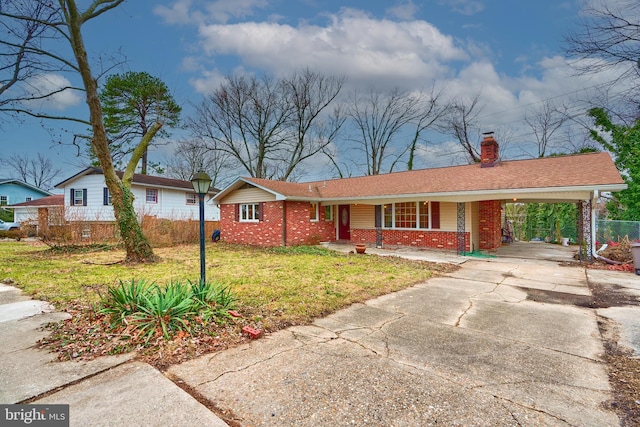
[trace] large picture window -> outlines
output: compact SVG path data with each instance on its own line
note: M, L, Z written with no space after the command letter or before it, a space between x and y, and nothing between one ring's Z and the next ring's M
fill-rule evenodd
M417 201L419 202L405 202L383 205L383 213L384 217L383 228L414 229L439 229L440 225L439 202Z

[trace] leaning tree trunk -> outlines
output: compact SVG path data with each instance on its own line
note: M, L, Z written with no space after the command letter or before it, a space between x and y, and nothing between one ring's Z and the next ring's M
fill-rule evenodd
M107 134L104 126L101 105L99 99L97 82L92 76L81 32L84 17L79 14L74 0L67 0L65 15L68 24L70 40L86 92L86 101L89 107L91 124L93 132L92 146L102 168L106 185L111 195L115 218L125 247L127 262L153 262L157 259L149 242L143 234L133 206L133 196L130 190L125 187L116 173L109 148Z

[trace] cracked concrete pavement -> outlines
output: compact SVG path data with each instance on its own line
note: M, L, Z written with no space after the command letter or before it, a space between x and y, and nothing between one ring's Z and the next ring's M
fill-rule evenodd
M414 287L347 308L306 326L288 328L246 345L196 359L171 368L167 374L184 382L223 409L231 411L240 425L264 426L371 425L408 426L422 425L509 426L618 426L618 417L602 405L611 397L606 367L600 357L604 353L598 329L595 310L568 305L537 302L527 299L528 291L534 290L579 295L589 295L584 268L559 266L557 262L508 259L467 260L457 272L429 280Z
M68 314L54 311L52 306L44 301L33 300L14 287L0 284L0 380L0 403L7 404L19 403L66 404L70 405L70 426L194 426L201 425L222 427L227 425L213 413L151 366L141 362L132 361L133 353L116 356L103 356L90 361L57 361L56 354L37 347L37 341L49 333L42 327L47 323L71 318ZM0 425L5 425L2 417Z

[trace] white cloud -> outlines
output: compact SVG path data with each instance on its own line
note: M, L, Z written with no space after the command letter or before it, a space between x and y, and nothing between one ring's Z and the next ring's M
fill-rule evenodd
M361 82L385 81L393 86L419 82L425 83L452 72L446 62L469 59L467 53L455 43L453 38L445 35L428 22L419 20L400 22L385 19L377 20L362 12L351 9L342 9L339 13L330 16L330 20L326 26L301 24L296 27L288 25L269 22L248 22L229 25L203 25L200 29L204 51L209 55L238 55L243 64L277 74L285 73L307 67L328 74L345 75Z
M34 108L50 109L62 111L68 108L73 107L81 103L83 99L80 93L76 90L68 89L71 85L70 81L61 75L53 74L42 74L31 78L25 82L25 90L31 98L45 97L41 99L34 99L27 102Z
M386 14L394 18L401 20L412 20L420 9L412 0L409 0L392 7L391 7L386 10Z
M472 15L481 12L484 8L484 4L482 1L474 0L439 0L439 4L448 6L455 12L465 15Z
M209 16L213 21L225 23L232 18L240 18L252 15L254 9L267 7L269 3L265 0L220 0L206 4L206 8Z
M224 23L228 22L231 18L241 18L253 15L255 9L264 8L268 6L268 0L222 0L212 1L196 0L196 4L191 0L177 0L170 6L159 5L154 8L154 13L162 17L167 23L174 24L203 23L209 22ZM198 11L197 7L203 8L204 12Z
M171 6L158 5L153 9L154 13L162 17L166 23L173 24L185 24L193 21L193 17L190 13L190 10L192 2L191 0L179 0L174 2Z
M191 79L190 83L198 93L206 94L210 93L218 87L225 80L225 76L217 70L207 71L203 72L202 77L198 78Z

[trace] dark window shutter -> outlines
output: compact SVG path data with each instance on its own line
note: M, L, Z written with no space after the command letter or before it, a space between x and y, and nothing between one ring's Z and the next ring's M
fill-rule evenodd
M108 204L109 196L109 191L107 187L104 187L103 190L103 205L107 206L109 203Z
M381 227L382 225L382 205L375 205L375 227Z
M264 207L265 203L264 202L260 202L262 203L259 203L259 210L258 214L259 218L259 221L262 222L264 218Z
M440 227L440 202L431 202L431 228L435 229L439 229Z
M239 222L240 218L240 204L235 204L235 221L238 222Z
M70 206L74 206L74 197L75 191L72 187L70 190Z
M83 206L87 206L87 189L83 189L82 192L83 190Z

